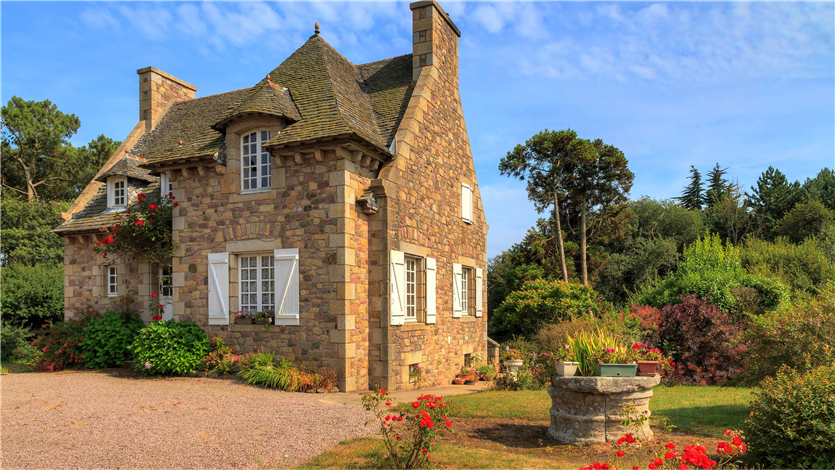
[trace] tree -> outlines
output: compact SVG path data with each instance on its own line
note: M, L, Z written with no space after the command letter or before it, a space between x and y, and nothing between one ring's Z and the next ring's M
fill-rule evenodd
M690 182L683 191L681 196L674 198L680 202L683 206L689 210L701 210L701 209L705 202L705 195L700 172L691 164L690 177L689 176Z
M36 199L30 202L4 196L0 202L0 264L7 266L14 263L29 266L33 266L37 264L59 264L63 262L63 254L64 244L62 239L50 231L59 224L54 214L68 210L69 202L49 202Z
M705 219L714 232L719 234L722 239L735 245L739 243L745 235L753 230L754 222L747 203L737 183L730 183L724 193L718 196L705 210Z
M752 207L757 223L765 238L769 240L773 240L778 223L794 206L799 195L799 186L797 182L789 183L784 175L778 170L770 166L758 179L755 187L751 186L752 194L746 194L748 204Z
M96 139L92 140L88 144L77 149L76 160L79 165L73 188L74 197L81 193L86 186L95 176L99 170L116 151L121 144L121 141L115 141L101 134Z
M589 285L588 264L588 243L590 226L605 227L614 238L625 235L629 215L625 204L635 176L628 168L628 162L621 150L598 139L591 143L591 151L575 152L572 158L565 163L565 187L571 206L575 207L579 215L581 276L583 285Z
M2 119L3 160L2 162L3 186L26 196L29 202L38 197L40 191L56 182L71 182L71 177L66 176L74 174L76 169L75 158L67 152L66 146L70 137L75 134L80 126L80 120L73 114L66 114L58 110L57 106L46 100L40 102L26 101L14 95L2 110Z
M818 200L829 209L835 211L835 171L824 167L813 179L807 179L802 186L801 190L802 192L801 197L804 202L809 202L814 200Z
M794 243L801 243L808 238L818 238L823 234L827 227L835 224L835 211L830 210L819 201L813 200L813 202L798 204L780 220L775 231L775 235L785 237Z
M715 166L707 175L708 179L708 188L705 197L705 202L708 208L710 208L719 203L722 199L730 190L731 186L724 177L727 172L728 168L722 169L717 162Z
M575 132L569 129L564 131L550 131L546 129L526 141L525 145L518 145L501 160L499 168L502 175L515 177L523 181L528 180L527 187L528 197L534 204L537 212L541 213L552 205L556 228L555 233L558 243L560 258L560 267L563 280L568 281L568 273L565 261L565 253L559 213L559 199L564 196L564 184L569 175L564 169L566 161L578 160L578 155L589 151L588 142L578 138Z

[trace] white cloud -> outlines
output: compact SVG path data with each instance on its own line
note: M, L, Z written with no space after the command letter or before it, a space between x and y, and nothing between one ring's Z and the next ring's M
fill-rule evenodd
M138 29L146 37L157 40L166 38L168 33L173 16L166 6L156 6L152 7L144 5L134 8L123 5L116 7L121 14L127 21Z
M477 6L473 13L474 18L488 31L492 33L498 33L504 28L504 20L500 12L492 5L485 4Z
M119 22L111 13L108 9L97 7L95 8L88 8L83 11L80 16L82 22L87 26L99 29L103 28L112 27L114 28L119 26Z

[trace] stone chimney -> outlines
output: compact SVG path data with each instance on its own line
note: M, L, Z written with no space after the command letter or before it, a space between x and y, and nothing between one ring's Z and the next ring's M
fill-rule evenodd
M196 86L190 84L153 67L147 67L137 70L139 85L140 121L145 121L147 131L153 129L173 102L190 100L195 98Z
M433 0L417 1L410 4L413 17L413 80L416 81L423 67L432 66L439 68L440 72L454 75L457 85L458 69L458 39L461 35L460 31L437 2Z

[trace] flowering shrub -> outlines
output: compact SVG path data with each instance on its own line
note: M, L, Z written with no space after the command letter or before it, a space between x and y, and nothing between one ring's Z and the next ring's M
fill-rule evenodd
M34 368L41 371L57 371L82 367L84 356L81 349L81 344L84 338L83 334L84 324L76 320L70 320L65 322L61 322L50 325L43 325L40 332L30 344L42 353L35 359Z
M93 369L120 366L132 357L129 348L139 331L144 327L144 323L136 312L124 312L108 311L102 317L91 320L83 329L84 342L80 344L86 366Z
M660 349L654 348L656 349L651 348L645 343L633 343L631 348L633 353L633 359L637 361L658 361L662 370L669 370L676 365L672 358L666 356Z
M163 321L153 322L141 330L132 344L129 348L134 355L135 366L137 371L146 374L166 374L183 375L196 370L200 365L201 359L209 350L208 339L203 329L192 322L177 322L173 320Z
M410 382L414 383L417 388L422 388L424 379L423 375L426 369L421 368L419 364L409 365L409 374Z
M105 228L106 236L101 240L94 243L93 250L104 258L110 255L116 255L125 260L141 258L152 263L165 266L170 264L176 245L173 240L172 233L172 210L179 205L172 194L167 195L154 202L144 194L140 192L137 202L124 212L113 226Z
M373 412L379 425L379 431L388 454L382 468L407 469L428 467L431 460L431 453L435 445L433 441L452 428L452 424L444 414L445 404L440 396L434 396L430 394L419 396L416 401L412 402L408 412L391 411L392 403L385 388L370 394L363 394L362 399L365 409Z
M679 304L666 306L660 310L642 309L642 313L657 320L655 327L659 347L669 353L675 359L676 367L671 374L686 383L713 384L732 378L742 371L745 347L736 340L742 331L741 323L734 322L730 314L721 311L707 299L699 299L694 295L682 298ZM648 343L652 344L652 339L648 339Z
M757 464L769 468L835 468L835 398L835 362L803 374L785 366L773 377L767 377L754 392L754 398L749 405L750 413L744 423L745 434L752 451L751 459Z
M225 375L231 372L233 368L237 366L241 358L241 355L235 355L231 347L227 346L222 338L215 336L209 342L210 352L201 359L200 364L209 375Z

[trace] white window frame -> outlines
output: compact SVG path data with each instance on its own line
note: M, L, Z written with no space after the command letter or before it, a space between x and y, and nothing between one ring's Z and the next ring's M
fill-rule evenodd
M110 297L118 297L118 270L117 266L110 265L106 267L106 274L107 296Z
M468 285L471 269L467 267L462 267L461 284L461 300L460 298L461 305L461 309L462 315L469 315L469 285Z
M272 183L271 173L272 159L270 154L263 146L271 137L271 131L267 129L255 129L242 134L240 136L241 188L241 193L249 193L266 191L270 190ZM253 146L258 153L258 159L256 165L247 165ZM256 138L254 145L249 139L253 134ZM252 182L253 177L251 171L255 171L254 179L255 183L254 188ZM244 176L248 169L250 172L249 177ZM266 182L262 179L266 177Z
M271 310L275 312L276 303L275 262L273 253L240 253L238 256L238 278L239 310L254 313L261 311ZM252 304L250 300L244 301L244 295L250 296L254 294L249 290L253 281L255 285L256 304ZM248 265L252 258L256 259L257 267L248 266L244 267L244 260L246 259ZM267 294L271 296L271 304L264 302L264 295ZM256 279L249 278L254 269ZM244 282L248 283L246 292L244 292ZM265 272L270 279L265 279ZM264 265L265 259L268 264Z
M107 181L107 208L111 210L124 210L127 206L128 191L127 182L127 177L123 176L115 176L113 177L109 177ZM117 204L117 200L116 187L118 183L122 183L121 194L121 204Z
M170 194L173 190L172 183L169 179L166 174L162 173L160 176L160 197L164 197Z

